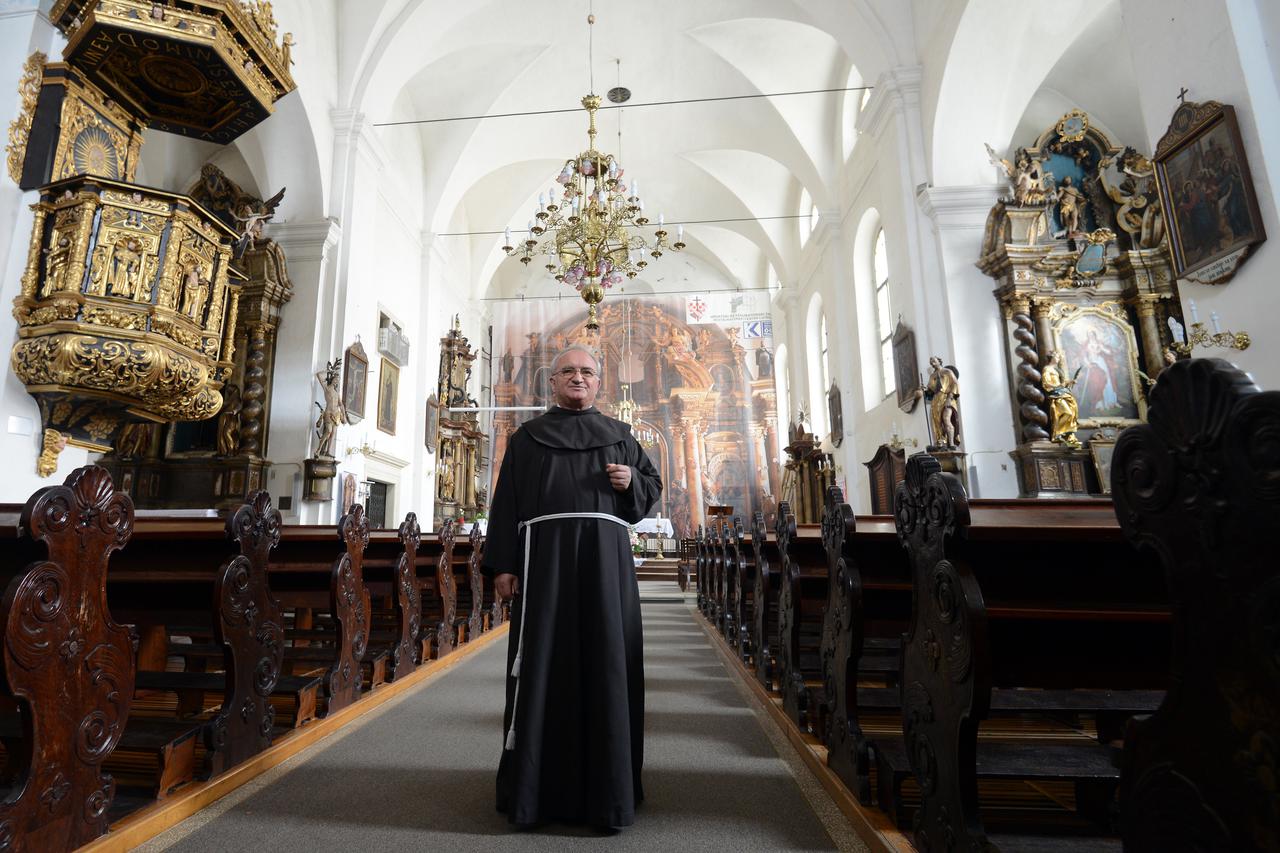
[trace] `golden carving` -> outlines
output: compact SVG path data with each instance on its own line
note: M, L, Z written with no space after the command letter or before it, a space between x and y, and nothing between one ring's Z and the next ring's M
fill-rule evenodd
M45 429L43 435L42 451L37 461L37 474L41 477L50 477L57 471L57 459L62 450L66 448L67 438L55 429Z
M175 420L200 420L213 416L221 406L221 395L211 387L208 367L198 361L150 342L115 340L79 333L62 333L20 340L16 345L10 358L15 375L27 386L58 386L64 389L72 388L137 399L149 409Z
M116 429L120 422L118 417L100 414L94 414L84 426L84 430L95 439L100 441L108 439Z
M36 51L27 59L19 86L21 101L19 112L11 124L9 130L9 141L6 149L8 154L8 171L15 184L21 183L23 169L29 137L34 117L38 97L43 79L44 65L48 57L42 52Z
M129 330L145 330L147 318L145 314L134 313L101 306L89 306L84 313L84 322L91 324Z
M295 87L286 60L288 50L276 44L276 26L269 2L244 3L239 0L188 0L180 5L143 0L57 0L50 17L68 37L67 62L160 129L226 144L269 115L275 101Z

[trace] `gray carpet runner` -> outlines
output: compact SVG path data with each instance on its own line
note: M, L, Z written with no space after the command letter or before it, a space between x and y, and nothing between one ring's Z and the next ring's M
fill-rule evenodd
M647 689L645 788L647 799L638 812L636 824L612 836L556 824L525 832L514 831L494 808L494 776L500 751L505 640L386 705L257 779L139 849L146 851L397 851L419 849L506 851L574 850L665 851L793 851L862 849L846 823L761 710L752 708L698 625L690 603L671 583L642 583Z

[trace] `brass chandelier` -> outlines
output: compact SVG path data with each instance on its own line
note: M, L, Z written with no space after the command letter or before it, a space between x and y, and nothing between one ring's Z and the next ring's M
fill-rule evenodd
M683 225L677 227L674 243L670 241L660 213L651 241L640 232L651 224L635 180L625 184L624 171L612 154L604 154L596 149L596 114L602 99L593 92L580 100L589 115L588 148L566 162L549 194L540 194L536 213L529 222L525 239L517 246L513 245L510 228L505 229L503 251L527 265L537 256L546 256L545 269L558 280L575 288L589 306L587 330L599 331L597 307L607 290L636 275L649 264L645 257L660 258L666 250L684 250ZM594 15L588 17L589 27L594 24Z

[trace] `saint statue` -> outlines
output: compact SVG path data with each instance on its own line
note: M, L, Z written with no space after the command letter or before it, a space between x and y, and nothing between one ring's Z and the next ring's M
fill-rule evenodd
M514 358L509 347L500 359L500 370L501 382L504 384L511 384L512 378L514 363Z
M238 452L240 444L239 417L242 405L240 391L237 385L227 385L224 392L224 405L218 416L217 437L218 455L225 457L233 456Z
M757 379L773 378L773 359L771 353L765 347L761 346L755 350L755 358L757 369Z
M1078 405L1075 397L1069 388L1075 384L1075 379L1066 379L1062 351L1058 350L1053 353L1049 362L1043 368L1041 382L1043 388L1048 395L1051 421L1051 440L1063 444L1072 449L1080 449L1082 445L1076 437L1078 426Z
M938 447L950 449L958 447L960 442L958 370L953 366L945 365L940 357L934 356L928 361L931 369L929 381L924 390L924 395L929 405L929 413L934 439Z
M55 245L46 251L46 268L44 285L40 296L47 297L63 289L67 265L70 259L71 241L67 235L63 234L58 237Z
M1075 234L1080 232L1084 206L1086 199L1083 193L1073 185L1073 179L1067 175L1057 190L1059 219L1068 238Z
M336 359L326 365L325 371L315 373L315 379L320 382L325 399L325 404L315 403L320 412L316 424L317 444L316 459L333 459L333 451L336 438L337 427L345 421L346 415L339 387L339 360Z

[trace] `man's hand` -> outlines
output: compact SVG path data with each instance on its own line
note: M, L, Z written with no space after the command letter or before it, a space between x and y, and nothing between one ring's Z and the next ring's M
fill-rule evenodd
M512 600L519 591L519 578L515 574L509 573L502 573L496 575L494 579L494 586L496 595L500 601Z
M624 492L629 488L631 481L631 470L630 466L621 464L606 464L606 471L613 489L619 492Z

